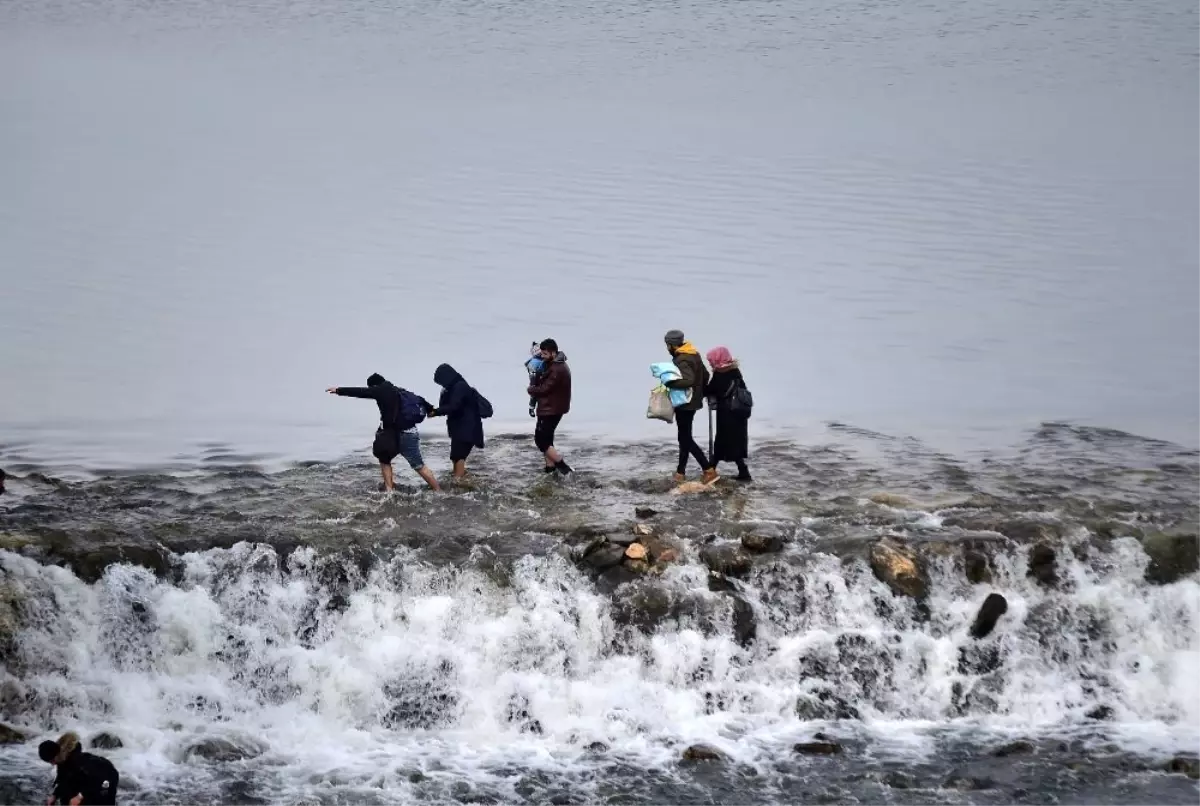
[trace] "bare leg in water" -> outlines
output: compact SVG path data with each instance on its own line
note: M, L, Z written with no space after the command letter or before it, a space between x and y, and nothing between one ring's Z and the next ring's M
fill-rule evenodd
M432 471L427 466L423 466L415 471L427 484L433 491L440 491L440 487L438 482Z
M380 467L384 485L384 490L390 492L394 490L394 482L393 469L391 465L381 463Z

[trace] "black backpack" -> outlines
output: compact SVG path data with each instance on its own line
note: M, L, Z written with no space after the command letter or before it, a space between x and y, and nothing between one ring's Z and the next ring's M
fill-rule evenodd
M726 398L726 404L729 411L734 414L742 417L749 418L751 414L754 403L752 394L745 385L744 380L735 384Z
M396 425L398 430L403 431L410 429L424 420L426 416L425 410L418 396L404 389L400 389L397 421Z

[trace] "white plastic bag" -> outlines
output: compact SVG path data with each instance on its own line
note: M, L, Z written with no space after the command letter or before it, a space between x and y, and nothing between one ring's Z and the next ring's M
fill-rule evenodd
M669 423L674 423L674 407L671 401L668 389L659 383L651 392L646 413L646 417L650 419L659 419Z

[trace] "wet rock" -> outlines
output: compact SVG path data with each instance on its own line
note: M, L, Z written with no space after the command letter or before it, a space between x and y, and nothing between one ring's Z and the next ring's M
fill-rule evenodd
M885 583L894 594L922 600L927 596L928 582L923 569L918 564L918 559L912 551L886 538L872 544L869 551L869 564L876 578Z
M626 547L640 540L638 536L632 533L620 534L610 535L606 538L606 542Z
M28 741L29 737L25 732L6 724L0 723L0 745L19 744Z
M733 599L733 612L732 616L734 637L739 645L746 647L753 643L757 636L757 621L755 612L752 606L743 598L735 595Z
M585 568L595 573L601 573L608 569L621 563L625 555L625 547L605 541L599 545L595 545L582 557L582 563Z
M947 789L956 789L962 791L975 791L993 789L996 785L991 779L980 777L970 776L960 771L953 771L942 784L942 788Z
M1058 524L1023 518L1000 522L994 530L1015 541L1024 543L1043 542L1054 543L1060 541L1064 534L1064 528Z
M1095 707L1085 713L1085 718L1090 720L1099 721L1110 721L1114 715L1114 711L1110 706L1101 704Z
M647 559L653 564L664 564L679 561L682 552L677 546L658 536L645 536L638 540L647 550Z
M1027 576L1032 578L1045 587L1056 587L1059 581L1057 570L1057 559L1055 551L1052 547L1044 543L1039 543L1030 547L1028 554L1028 565Z
M1006 613L1008 608L1007 601L1003 595L996 593L991 593L985 599L970 629L971 637L978 640L985 637L991 633L1000 617Z
M530 715L528 699L521 695L513 695L507 705L506 718L509 723L516 725L521 733L529 733L541 736L544 732L541 722Z
M708 566L710 570L728 577L744 577L748 575L752 567L752 558L738 544L730 543L705 545L700 552L700 559Z
M969 675L983 675L992 673L1000 667L1001 655L999 646L993 642L986 644L970 644L959 648L959 656L958 669L960 674Z
M102 732L91 738L90 747L94 749L109 750L113 750L123 748L124 744L120 737L114 734L106 732Z
M593 754L603 754L609 752L609 746L605 743L600 741L596 741L589 744L585 747L586 751Z
M654 534L654 530L651 525L643 523L638 523L633 526L632 531L635 536L650 536Z
M963 551L964 572L968 581L973 584L990 584L994 580L988 557L981 551L972 548L968 548Z
M1200 759L1193 755L1188 755L1180 754L1171 759L1165 764L1163 769L1167 772L1173 774L1182 774L1194 780L1200 778Z
M460 702L454 679L456 673L454 666L448 659L437 664L394 679L384 684L381 692L389 705L380 717L381 725L390 729L429 729L444 726L454 722L459 714Z
M992 756L1002 758L1017 755L1025 755L1033 753L1035 749L1035 745L1031 741L1025 740L1017 740L1005 744L995 749L991 753Z
M1189 574L1195 573L1200 567L1200 541L1195 533L1181 532L1158 532L1147 535L1142 542L1142 547L1150 559L1145 572L1145 581L1155 584L1170 584Z
M635 509L635 516L640 519L649 519L654 517L658 514L658 510L648 506L637 506Z
M614 593L624 585L636 581L640 578L640 574L623 564L618 564L608 569L599 575L596 581L597 590L603 593L610 594Z
M1144 531L1139 527L1116 520L1106 519L1087 518L1082 521L1083 525L1095 536L1104 540L1110 540L1122 537L1133 537L1141 540L1144 536Z
M800 754L819 755L830 755L841 754L843 751L843 746L835 742L821 741L806 742L798 743L793 746L793 751Z
M199 758L218 763L227 763L241 761L256 757L262 753L262 749L248 743L236 743L226 739L212 738L197 742L189 746L185 752L185 758Z
M697 744L689 747L683 752L682 757L683 761L694 762L724 761L726 757L724 753L711 745L703 744Z
M671 590L659 583L646 580L624 586L615 594L616 598L613 609L613 619L616 624L632 626L646 634L652 634L662 622L673 616L676 603L676 598Z
M858 720L862 718L857 709L838 696L827 690L821 690L813 694L801 694L798 698L794 709L797 716L801 721Z
M890 771L882 776L881 783L893 789L898 789L902 790L915 788L917 783L915 777L906 773L898 771Z
M110 545L66 556L67 564L81 581L91 584L101 579L109 566L116 564L129 564L150 569L159 579L168 577L172 569L172 560L167 550L161 546Z
M776 553L782 551L784 544L783 538L779 535L755 533L742 534L741 540L742 546L748 551L759 553Z
M639 560L644 559L647 555L647 551L645 547L639 543L631 543L625 550L625 557L635 560Z
M711 570L708 576L708 589L713 592L738 592L739 588L737 582L729 577Z

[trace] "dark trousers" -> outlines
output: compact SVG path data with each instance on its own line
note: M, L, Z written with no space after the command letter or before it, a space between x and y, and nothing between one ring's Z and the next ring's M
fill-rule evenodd
M694 439L693 432L694 420L697 412L693 410L675 409L675 418L678 432L679 456L677 472L681 474L685 473L689 455L695 458L701 469L708 470L711 466L704 452Z

